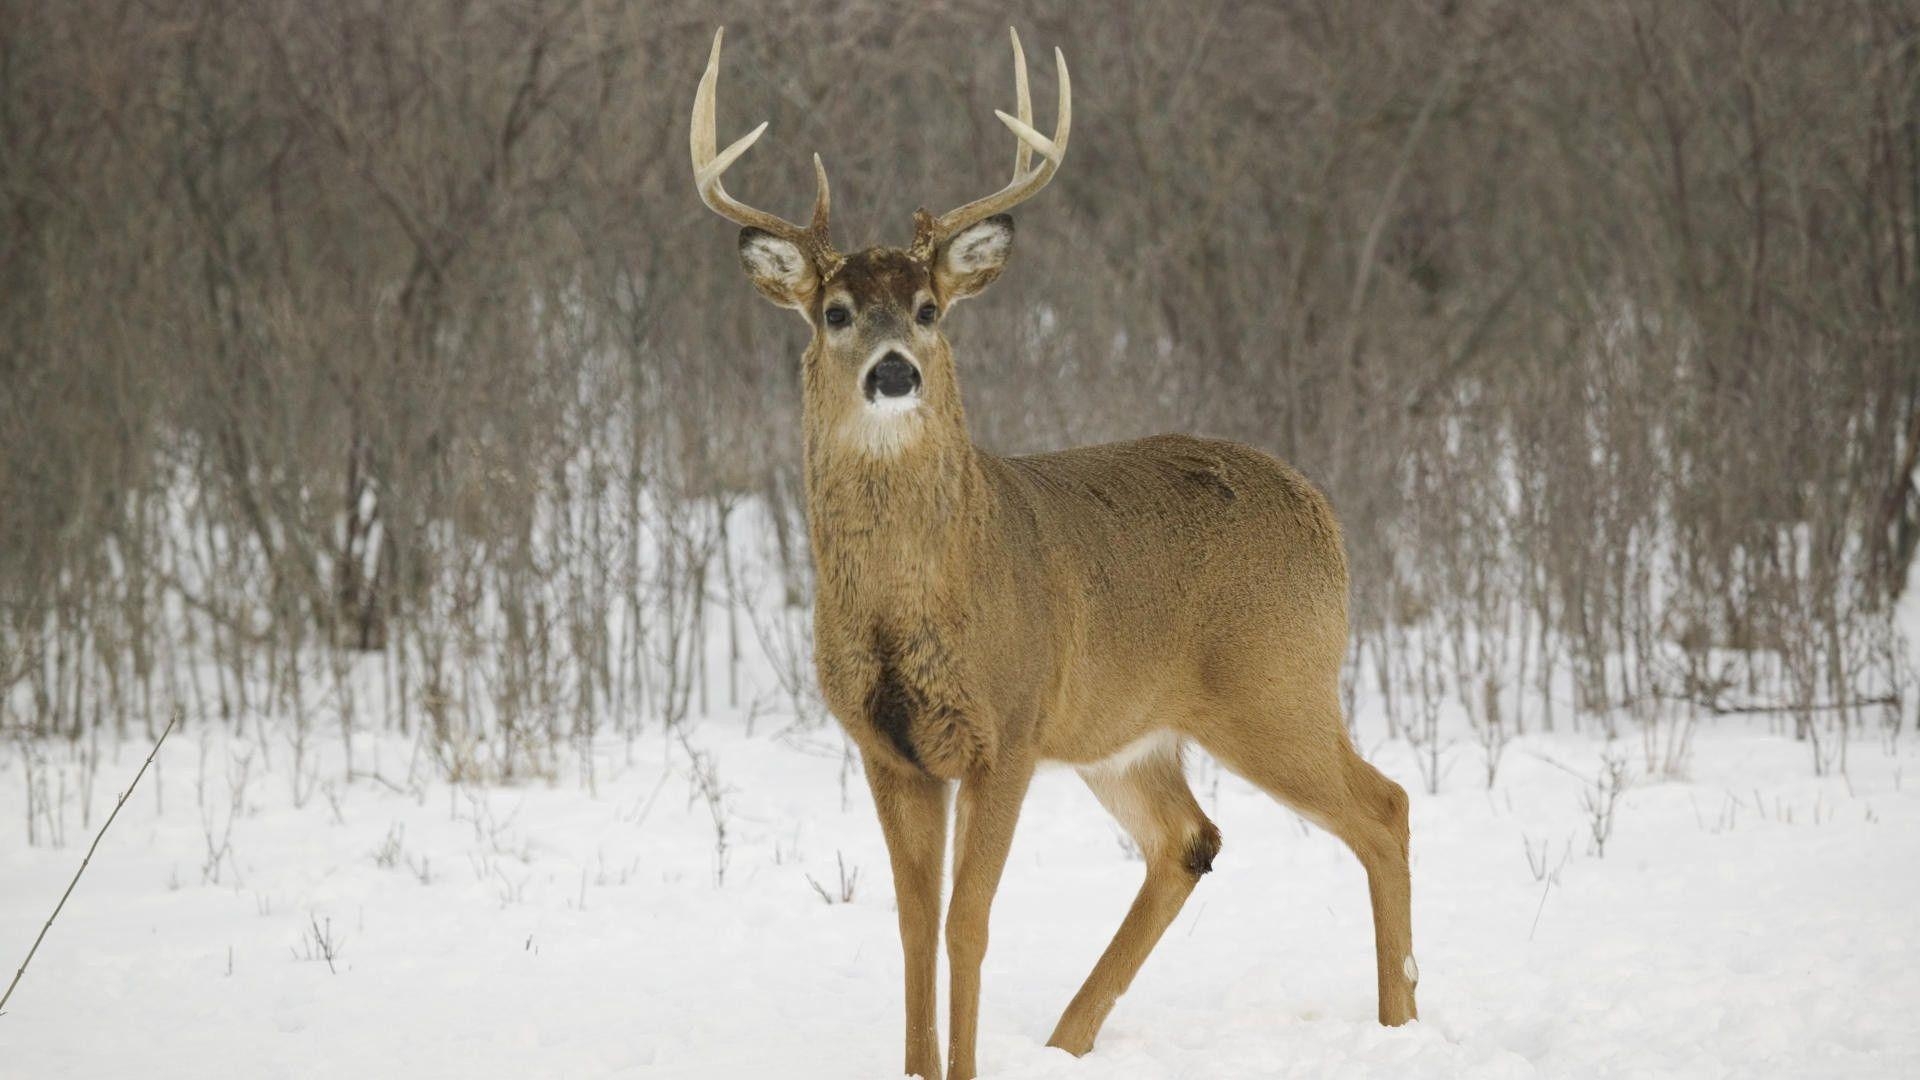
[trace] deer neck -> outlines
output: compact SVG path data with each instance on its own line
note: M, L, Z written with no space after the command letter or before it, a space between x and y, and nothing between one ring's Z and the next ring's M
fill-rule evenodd
M816 603L840 616L868 615L883 622L937 616L964 581L980 553L987 501L978 455L968 435L956 387L930 394L914 416L878 418L847 408L833 413L809 401L805 420L808 517L816 575Z

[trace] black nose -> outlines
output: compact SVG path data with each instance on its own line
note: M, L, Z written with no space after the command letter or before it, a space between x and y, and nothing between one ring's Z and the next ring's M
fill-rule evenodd
M878 395L893 398L906 396L916 391L921 385L921 376L917 367L898 352L889 352L868 371L864 391L868 400L874 400Z

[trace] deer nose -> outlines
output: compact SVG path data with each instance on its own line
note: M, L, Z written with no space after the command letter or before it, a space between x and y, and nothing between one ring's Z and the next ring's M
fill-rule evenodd
M923 382L918 367L899 352L890 351L870 369L866 377L864 390L867 400L873 401L880 397L891 398L900 398L916 392Z

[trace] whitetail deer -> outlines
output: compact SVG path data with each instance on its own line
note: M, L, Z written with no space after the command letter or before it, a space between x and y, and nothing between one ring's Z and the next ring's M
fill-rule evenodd
M1059 1021L1049 1043L1081 1055L1221 847L1182 774L1182 748L1187 739L1349 845L1366 867L1374 916L1380 1022L1396 1025L1415 1018L1406 794L1353 751L1340 716L1337 681L1347 644L1347 574L1340 530L1324 497L1293 468L1238 444L1174 435L1024 457L994 457L971 444L942 317L998 277L1013 245L1012 209L1049 183L1066 153L1071 116L1068 71L1057 48L1058 121L1051 139L1033 129L1024 58L1014 34L1017 116L997 113L1017 137L1013 177L1003 190L937 217L917 211L912 246L839 254L828 235L829 185L817 154L814 214L805 228L735 201L720 179L767 125L717 151L715 103L722 35L717 32L692 112L691 148L698 192L711 209L742 227L738 249L750 280L772 302L801 311L813 329L803 360L806 502L817 581L814 650L825 699L858 746L891 857L905 963L906 1072L940 1078L935 986L949 787L958 782L952 889L945 934L951 969L948 1075L973 1078L979 994L989 912L1032 772L1042 759L1072 764L1145 855L1146 879L1116 935Z

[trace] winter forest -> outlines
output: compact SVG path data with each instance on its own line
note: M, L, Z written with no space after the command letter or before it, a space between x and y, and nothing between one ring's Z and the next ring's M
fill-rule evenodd
M689 113L715 27L727 25L721 142L772 122L726 180L741 199L800 221L824 159L841 250L909 242L916 207L950 208L999 186L1012 153L1009 21L1026 41L1040 128L1052 125L1055 45L1072 65L1073 149L1048 190L1023 207L1007 272L945 325L976 444L1016 455L1176 431L1235 439L1294 464L1339 515L1352 583L1342 707L1353 746L1410 794L1420 1021L1377 1026L1366 877L1345 846L1195 749L1186 773L1225 848L1085 1058L1045 1047L1053 1022L1128 910L1143 855L1068 768L1035 779L996 904L981 1007L980 1075L997 1080L1293 1076L1904 1076L1920 1065L1908 1004L1920 993L1920 570L1920 5L1908 0L1488 0L1054 3L603 0L0 0L0 980L0 1076L897 1077L902 963L891 874L858 757L819 694L801 438L802 319L765 303L742 275L736 229L702 206L687 157Z

